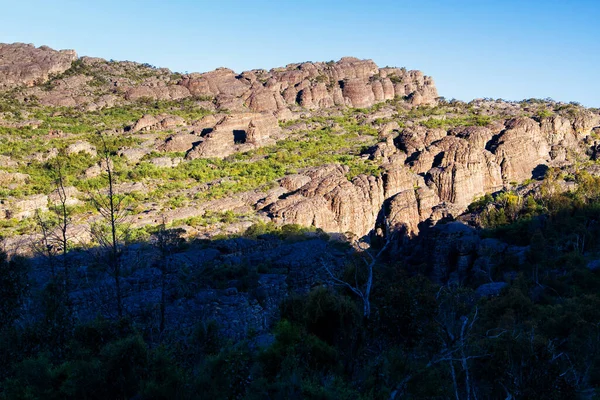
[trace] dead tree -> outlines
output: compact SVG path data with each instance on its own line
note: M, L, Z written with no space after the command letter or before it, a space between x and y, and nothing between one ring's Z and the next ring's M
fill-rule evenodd
M474 330L478 320L478 306L468 315L461 315L461 288L441 286L436 298L438 305L438 314L435 321L440 328L439 335L442 346L441 352L429 362L428 366L440 363L447 363L450 370L454 391L455 399L477 400L477 390L472 378L471 368L472 360L488 357L491 355L477 351L474 345L475 334ZM503 330L491 330L481 337L492 339L498 338L507 332ZM460 383L457 376L455 363L462 370L464 382Z
M333 284L345 287L357 296L363 302L363 315L366 319L370 319L371 308L370 298L373 284L374 274L374 270L381 257L387 250L390 246L396 235L390 228L386 222L386 230L385 243L376 254L372 253L367 239L359 239L354 241L353 245L360 255L366 271L366 280L363 284L359 283L358 272L358 265L355 269L354 282L350 283L337 277L332 270L331 265L322 260L322 266L328 274Z
M457 400L478 400L477 387L472 376L472 361L491 356L477 348L477 339L497 339L510 332L505 329L491 329L486 332L475 333L479 317L478 306L471 312L462 314L457 300L460 296L460 288L450 288L442 286L438 292L436 299L439 308L435 321L439 328L438 333L441 345L439 351L424 365L419 369L405 376L395 387L390 396L390 400L403 398L408 382L418 375L438 365L447 365L449 369L453 391L453 397ZM505 386L508 400L512 398ZM462 381L459 373L462 369Z
M40 241L33 242L33 251L39 254L46 259L50 268L52 279L54 280L56 276L55 265L55 257L56 253L55 248L52 242L53 229L53 225L51 221L44 217L38 208L35 212L34 217L38 228L39 228L41 236Z
M55 241L60 244L60 250L62 254L62 262L64 278L64 290L68 295L70 283L70 278L68 257L69 245L68 230L71 223L71 211L67 204L68 198L65 187L65 178L61 158L57 156L54 167L56 192L58 197L58 201L53 202L51 210L53 211L58 220L57 224L57 228L54 234Z
M115 190L116 180L109 150L103 135L99 134L102 146L102 156L101 165L106 176L108 186L104 194L101 190L95 194L90 194L90 200L100 215L103 223L94 223L91 227L91 232L92 236L100 246L108 252L108 260L107 265L109 272L114 277L117 306L117 311L120 319L123 315L123 297L121 287L121 258L122 252L121 245L126 235L126 229L125 224L127 207L125 194L118 194Z
M181 236L184 231L180 228L176 229L167 229L164 220L156 233L152 236L152 241L154 245L160 252L160 258L158 264L158 266L161 272L161 279L160 283L161 287L160 314L160 321L159 330L161 334L164 331L165 325L166 294L169 274L171 273L171 266L170 264L173 253L182 245L183 241Z
M54 289L56 294L60 296L60 299L55 299L70 311L69 284L70 280L68 256L69 246L69 240L67 232L71 222L71 211L67 204L67 195L65 187L65 178L63 174L62 164L59 156L52 166L52 171L55 176L55 191L57 199L51 198L50 213L44 215L37 209L35 215L35 221L40 231L41 237L33 246L36 252L46 258L51 271L53 285L57 285ZM62 276L59 277L57 270L59 264L58 256L62 254Z

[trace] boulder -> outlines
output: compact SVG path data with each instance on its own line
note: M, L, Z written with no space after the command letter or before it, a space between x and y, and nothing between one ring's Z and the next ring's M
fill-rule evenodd
M51 205L61 206L63 199L66 206L70 207L75 206L81 203L79 199L83 194L73 186L64 187L64 190L56 189L47 197Z
M98 154L97 153L95 146L94 146L89 143L85 141L78 141L68 146L66 150L67 154L76 154L82 152L94 157Z
M183 159L178 157L177 158L165 157L159 157L157 158L153 158L151 161L152 164L158 167L165 168L171 168L175 167L181 163Z
M122 157L126 158L129 162L135 163L139 162L142 158L151 152L151 150L146 148L140 148L137 147L133 148L123 148L119 150L117 154Z
M200 143L203 139L199 136L193 133L179 133L174 135L169 136L163 143L158 146L158 151L169 152L186 152L192 149L196 145Z
M47 212L48 210L48 196L41 194L24 197L23 199L9 198L5 204L6 218L11 218L20 219L33 217L36 211Z

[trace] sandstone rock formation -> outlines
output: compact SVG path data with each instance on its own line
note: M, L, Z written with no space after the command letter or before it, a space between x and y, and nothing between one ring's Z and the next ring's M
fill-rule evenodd
M120 148L117 154L121 157L126 158L129 162L134 163L138 162L145 156L151 152L151 150L146 148Z
M403 191L412 190L419 181L419 177L405 168L390 167L381 177L360 175L349 181L346 176L348 172L348 167L337 165L330 165L311 169L302 174L303 178L286 179L282 184L291 189L306 181L304 185L283 195L275 203L263 205L265 210L277 223L296 223L301 225L318 227L328 232L348 232L361 236L367 234L374 228L385 200ZM419 223L419 217L410 221L414 214L406 213L399 218L415 225Z
M77 60L77 54L72 50L67 50L55 51L46 46L42 46L37 48L30 44L17 43L11 44L4 44L0 43L0 89L4 89L19 86L32 86L35 84L43 83L47 81L51 75L59 74L70 68L73 61Z
M4 202L0 206L0 212L4 214L3 217L7 219L14 218L19 220L34 216L37 209L43 212L48 211L48 196L40 194L26 197L21 199L11 198Z
M170 129L175 127L184 125L185 121L182 117L163 114L155 116L147 114L140 119L135 123L131 130L134 132L145 131L159 129Z
M487 125L432 129L425 126L443 126L447 124L426 124L425 118L444 119L448 116L435 114L403 120L397 108L438 104L437 92L432 79L417 71L408 71L402 68L380 68L372 61L346 57L336 62L303 62L269 70L255 70L238 73L226 68L204 73L177 74L165 69L129 62L115 62L89 57L77 58L74 52L16 44L0 46L0 90L26 85L16 97L21 101L37 100L40 104L93 110L136 102L134 110L145 105L164 107L156 100L167 100L191 108L205 107L215 112L198 120L188 120L169 114L154 114L149 111L136 121L127 121L128 127L119 127L116 132L134 135L143 141L142 145L119 149L118 154L134 165L153 151L186 153L187 160L203 157L222 157L272 144L290 134L324 128L336 133L349 133L342 122L319 123L319 117L348 117L347 107L366 108L390 100L399 101L368 113L354 110L351 123L378 130L380 142L361 155L382 168L379 176L358 175L349 180L347 167L327 165L299 171L280 180L279 185L266 193L252 192L256 200L245 202L244 207L253 206L277 222L316 226L330 232L350 232L362 236L374 230L381 232L385 222L411 236L419 232L421 226L461 214L474 199L538 176L545 166L560 166L583 157L600 158L600 146L589 133L600 126L600 115L589 110L577 109L544 117L532 112L523 117L528 105L482 99L470 103L468 112L491 120L475 121ZM15 171L22 166L5 157L0 162L7 171L1 172L0 180L9 188L27 181L28 177ZM2 125L12 129L37 128L46 122L33 120L31 114L16 119L7 112L2 115ZM69 154L82 152L96 157L96 148L79 139L66 148ZM37 149L30 158L43 163L58 155L58 149ZM166 155L148 161L164 169L186 161ZM97 164L85 171L83 175L89 178L103 173L102 164ZM278 122L302 119L299 123L279 126ZM153 130L174 130L167 138ZM359 132L358 136L373 144L373 137ZM198 212L195 203L190 212Z
M281 180L280 185L284 191L278 199L260 202L257 207L264 210L277 222L310 225L332 232L351 232L359 236L366 235L385 219L393 227L411 235L418 233L420 224L428 220L433 222L449 216L457 217L478 197L535 177L539 166L552 166L568 158L572 161L586 156L586 147L583 140L600 121L600 116L586 111L571 119L556 116L539 120L521 117L491 124L487 127L474 126L448 129L429 129L419 126L404 129L394 137L389 135L380 143L367 151L368 156L383 163L385 167L381 177L359 175L350 182L346 178L347 169L340 166L319 167ZM566 150L557 153L557 148Z
M373 61L346 57L337 62L292 64L285 67L269 71L259 70L246 72L239 75L228 69L221 69L203 74L193 74L185 77L180 84L189 89L192 95L214 97L221 102L234 98L242 98L246 107L255 112L276 111L291 106L299 105L307 109L326 108L335 106L370 107L376 103L397 98L405 98L413 105L436 103L437 91L431 78L424 76L421 72L395 68L387 68L379 69Z
M168 137L165 141L158 146L158 150L166 152L186 152L192 149L194 145L198 144L202 141L201 137L192 133L180 133Z
M186 158L191 159L206 157L225 157L239 151L247 151L252 149L270 144L274 144L274 137L279 134L281 130L276 119L272 114L264 113L245 113L225 116L211 128L206 128L203 132L203 137L201 142L194 146L194 148L188 152Z
M211 100L218 109L239 112L275 113L279 119L290 120L289 108L299 106L311 110L336 106L369 107L377 103L397 98L403 99L411 105L434 104L438 95L432 79L417 71L408 71L402 68L378 68L373 61L347 57L335 62L306 62L273 69L269 71L259 70L248 71L238 74L228 68L220 68L211 72L182 75L173 74L167 69L129 62L108 62L99 58L83 57L78 60L75 52L69 50L55 51L43 46L37 49L29 44L0 45L0 89L22 85L31 87L22 96L23 100L34 97L43 105L70 107L84 107L88 110L110 107L121 102L135 102L141 100L178 100L192 97L201 100ZM30 86L45 82L53 75L59 75L68 69L76 59L76 73L57 77L45 88ZM214 106L208 102L207 107Z
M78 141L68 146L66 150L67 154L76 154L82 152L94 157L98 154L97 153L95 146L94 146L89 143L85 141Z

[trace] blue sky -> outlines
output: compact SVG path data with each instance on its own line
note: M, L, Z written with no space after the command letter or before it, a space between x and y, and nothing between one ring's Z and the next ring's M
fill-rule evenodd
M580 102L586 106L600 107L600 27L600 0L545 0L414 1L362 0L241 1L225 0L200 1L184 0L157 1L110 0L102 1L61 0L19 1L0 0L0 42L23 42L59 48L73 48L80 54L112 59L145 62L182 72L205 71L224 66L240 71L256 68L270 68L301 61L327 61L347 56L373 59L379 65L401 66L421 70L435 79L440 95L467 101L480 96L516 100L533 97Z

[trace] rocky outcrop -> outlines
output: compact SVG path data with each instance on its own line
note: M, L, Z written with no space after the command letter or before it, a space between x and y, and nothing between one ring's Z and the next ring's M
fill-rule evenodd
M158 158L153 158L150 162L154 165L161 168L173 168L180 164L182 162L182 158L160 157L156 157Z
M43 212L48 211L48 196L41 194L37 195L34 195L19 199L15 198L10 198L0 204L0 212L4 218L8 219L12 218L20 220L26 218L33 217L38 209Z
M468 284L478 288L476 292L478 296L495 296L506 286L505 282L493 280L498 277L496 268L508 261L516 268L524 262L528 247L514 246L509 245L497 239L481 237L476 229L458 221L439 223L432 227L422 230L419 236L403 241L398 241L398 247L392 251L391 257L404 259L407 269L416 268L426 274L435 282L442 285L463 285Z
M29 180L29 175L21 173L15 172L8 172L4 170L0 170L0 185L10 188L13 185L25 183Z
M134 101L142 99L165 100L177 100L190 97L190 92L184 87L176 85L171 85L163 84L158 86L144 85L130 88L125 91L124 96L126 100Z
M143 100L165 100L170 101L192 98L200 102L211 101L206 105L224 111L239 112L274 113L282 120L290 119L289 108L321 109L335 106L368 107L387 100L402 99L411 105L434 104L438 96L433 80L420 72L397 68L378 68L373 61L347 57L335 62L306 62L273 69L269 71L261 70L246 71L238 74L228 68L220 68L211 72L181 75L173 74L169 70L131 62L108 62L99 58L85 57L79 59L73 50L56 51L44 46L36 48L29 44L0 45L0 89L18 86L30 86L20 97L24 101L32 97L44 105L60 107L80 107L90 110ZM77 63L74 74L61 75L76 59ZM44 87L34 86L47 81L51 76L58 76Z
M83 152L93 157L97 156L97 151L95 147L88 142L84 141L77 141L67 147L66 152L68 154L75 154Z
M180 133L175 135L170 136L162 143L158 146L158 150L166 152L186 152L190 150L197 144L202 143L202 138L199 136L192 133Z
M151 150L146 148L122 148L116 153L121 157L126 158L129 162L134 163L138 162L145 156L151 152Z
M65 189L60 191L57 189L50 193L48 197L50 204L56 206L61 207L63 200L67 207L77 206L82 202L78 199L83 196L81 192L72 186L68 186L63 188Z
M203 74L193 74L185 76L179 84L186 87L193 96L212 97L225 108L238 109L241 104L236 104L234 99L241 99L244 106L255 112L274 112L292 106L299 106L310 109L325 108L336 106L369 107L377 103L396 98L405 98L411 105L434 104L438 95L432 79L423 75L420 71L408 71L404 69L390 68L379 69L373 61L346 57L337 62L293 64L269 71L259 70L245 72L239 75L228 69L223 68Z
M77 55L75 51L71 50L66 50L56 51L46 46L42 46L38 48L30 44L17 43L11 44L4 44L0 43L0 89L4 89L19 86L31 86L46 82L51 75L59 74L70 68L72 63L77 59Z
M348 232L360 236L367 234L374 228L385 199L405 190L412 190L419 180L417 176L405 168L391 168L380 177L360 175L349 181L347 177L348 167L337 165L329 165L308 170L302 174L305 178L295 177L282 182L287 188L293 188L305 180L310 179L306 184L281 196L273 204L266 205L264 209L273 220L282 224L294 223L306 226L314 226L329 232Z
M382 217L396 230L401 230L410 236L417 234L421 224L459 215L478 197L501 190L513 183L535 178L540 166L550 166L569 158L586 157L586 147L583 141L599 118L596 114L582 113L572 119L556 116L539 121L521 117L482 126L473 126L448 129L430 129L420 126L405 128L393 136L399 127L387 126L384 140L366 152L366 156L383 164L385 170L380 177L359 176L350 181L346 177L347 170L340 166L327 166L309 170L301 174L288 177L280 181L283 192L276 200L269 198L259 202L258 208L263 209L278 223L294 223L318 227L330 232L350 232L362 236L383 223ZM560 154L556 148L565 150Z
M420 231L420 224L431 218L434 207L440 203L440 200L434 191L426 187L416 187L418 188L404 190L390 198L387 205L384 210L384 216L390 228L396 231L400 231L409 236L417 235Z
M211 128L204 128L202 140L189 151L186 158L191 159L206 157L225 157L236 152L245 151L275 143L274 139L281 131L276 118L273 115L264 113L245 113L243 114L234 114L225 116Z
M519 182L531 178L533 169L542 164L547 164L550 160L550 146L546 137L542 133L539 123L529 118L517 118L507 122L506 129L502 132L491 142L486 146L496 155L497 163L502 167L502 177L504 182L514 181Z
M132 132L136 132L154 130L165 130L175 128L175 127L185 125L185 121L182 117L164 114L153 116L155 115L146 114L135 123L131 129Z

